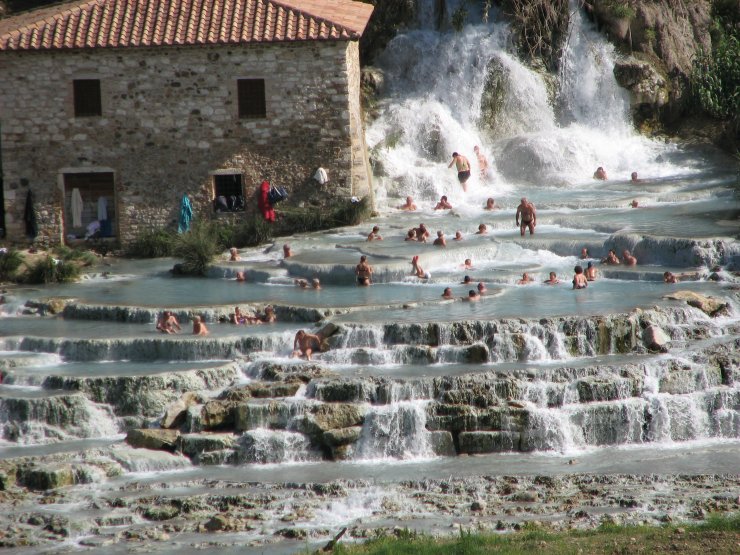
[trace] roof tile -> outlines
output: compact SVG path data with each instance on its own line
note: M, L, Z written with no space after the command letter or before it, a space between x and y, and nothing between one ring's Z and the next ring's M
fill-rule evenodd
M32 50L208 44L234 44L268 42L358 39L364 31L373 10L373 5L351 0L75 0L66 3L23 13L0 21L0 50Z

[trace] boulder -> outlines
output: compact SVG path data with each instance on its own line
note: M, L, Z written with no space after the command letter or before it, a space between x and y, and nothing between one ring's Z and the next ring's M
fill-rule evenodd
M294 396L301 386L301 382L297 380L289 383L279 382L275 383L271 382L261 382L251 383L245 386L229 389L220 396L221 400L236 401L243 401L252 398L270 398L289 397Z
M185 434L180 437L180 448L181 452L191 458L202 453L230 449L236 444L236 437L230 433L206 433Z
M468 363L476 364L488 362L489 358L489 352L488 348L485 344L481 343L476 343L466 348L465 353L465 358Z
M235 421L234 411L235 403L232 401L218 400L211 400L204 405L201 412L203 429L216 429L232 427Z
M201 396L193 392L186 392L182 397L168 406L161 420L161 427L168 429L175 428L181 426L185 421L188 409L193 406L203 402Z
M457 454L455 449L453 437L451 433L447 431L433 431L429 433L429 440L432 450L436 456L454 456Z
M650 325L642 331L642 339L645 347L653 351L667 352L667 345L671 340L670 336L657 325Z
M180 436L180 432L176 430L160 429L136 429L129 431L126 438L126 442L133 447L157 450L174 451L177 446Z
M701 310L710 316L715 316L724 313L727 309L727 303L721 301L717 299L691 291L682 290L674 292L664 296L664 299L684 301L691 306Z
M209 532L224 531L233 531L238 529L238 523L232 518L225 515L217 514L210 519L204 524L204 528Z
M77 474L72 466L67 464L53 464L35 465L26 468L20 469L17 477L19 483L32 490L49 490L72 485L78 483Z
M477 431L475 432L461 432L458 437L460 453L472 454L500 452L519 450L520 438L519 433L513 432L485 431Z
M346 428L356 426L361 426L364 421L365 408L359 405L351 404L336 403L332 404L323 404L312 408L311 412L301 419L297 419L297 431L314 436L322 436L325 431L341 428Z
M330 447L336 447L355 443L360 438L362 430L362 426L353 426L351 427L335 429L325 431L322 435L322 439L324 444Z
M632 95L632 102L633 112L645 119L649 117L658 117L660 109L669 101L669 87L666 79L660 73L653 64L629 56L616 61L614 69L615 78L620 85L630 91Z

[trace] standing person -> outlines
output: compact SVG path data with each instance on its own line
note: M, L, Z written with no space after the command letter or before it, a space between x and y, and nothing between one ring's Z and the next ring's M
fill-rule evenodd
M275 212L273 207L269 200L270 183L266 180L263 181L258 192L258 208L262 214L265 220L271 223L275 221Z
M287 243L283 245L283 252L284 258L288 258L293 256L293 253L291 248L289 244L288 245Z
M522 197L521 202L516 211L516 225L520 227L520 231L522 238L525 234L526 228L529 228L530 236L534 234L534 229L536 226L536 211L535 206L524 197Z
M482 181L488 178L488 174L489 166L488 161L486 157L482 152L477 144L473 149L477 158L479 170L479 176Z
M454 151L452 155L452 160L448 166L450 168L455 165L458 172L458 179L462 187L464 192L467 192L467 182L471 174L469 160L464 156Z
M365 286L369 286L372 282L371 280L373 271L372 267L367 263L367 257L363 254L360 258L360 263L356 267L355 273L357 278L358 285Z

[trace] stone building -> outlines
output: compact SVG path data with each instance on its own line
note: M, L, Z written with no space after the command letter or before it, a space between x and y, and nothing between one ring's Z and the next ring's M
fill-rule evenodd
M2 176L0 225L11 242L26 241L26 204L31 190L39 241L52 244L83 237L88 223L99 221L103 235L117 238L125 245L143 230L172 226L178 218L183 194L189 193L197 217L211 217L215 198L222 195L244 218L254 217L255 189L264 178L289 189L292 202L327 202L335 198L373 194L361 115L358 43L373 10L371 5L348 0L76 0L0 20L0 172ZM324 186L311 178L322 166L330 179Z

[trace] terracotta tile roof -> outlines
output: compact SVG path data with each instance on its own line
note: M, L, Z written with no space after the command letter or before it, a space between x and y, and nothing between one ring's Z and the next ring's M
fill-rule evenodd
M299 41L342 40L359 39L373 11L373 5L351 0L77 0L0 19L0 50L34 50L179 45L230 44Z

